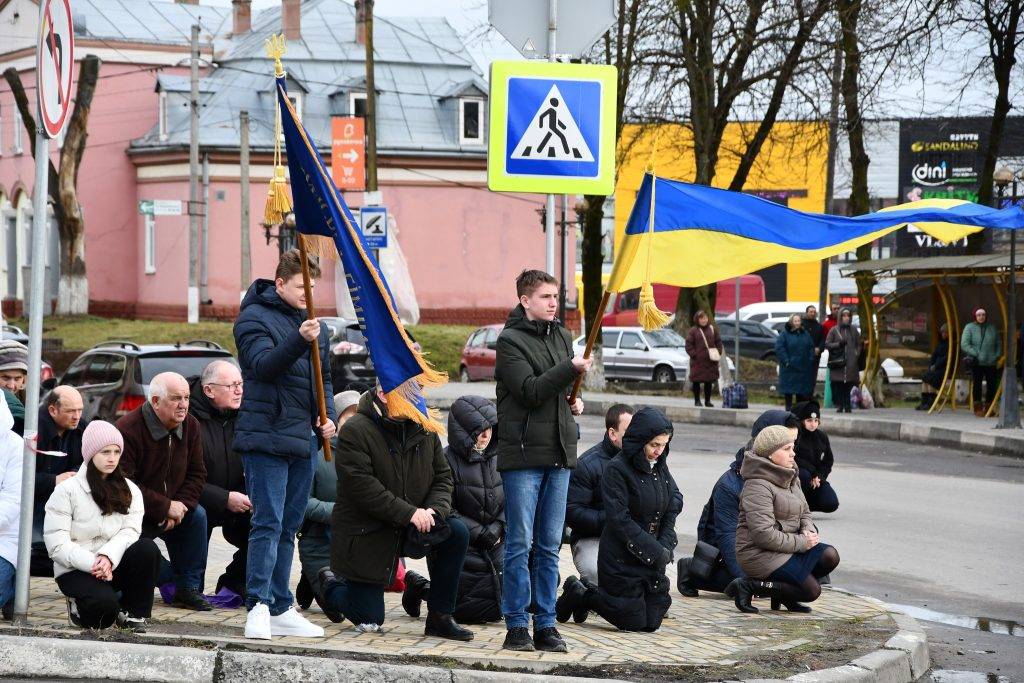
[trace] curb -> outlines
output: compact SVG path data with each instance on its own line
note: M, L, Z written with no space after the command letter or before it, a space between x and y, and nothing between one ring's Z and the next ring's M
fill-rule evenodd
M993 455L1024 458L1024 439L995 433L989 433L879 419L854 419L840 415L828 415L828 433L833 435L930 445ZM743 427L750 428L762 411L755 409L729 409L666 405L659 396L635 397L624 395L621 400L660 408L672 422ZM585 401L584 415L603 416L608 408L619 401L594 399ZM430 401L432 407L446 411L455 399L437 398Z

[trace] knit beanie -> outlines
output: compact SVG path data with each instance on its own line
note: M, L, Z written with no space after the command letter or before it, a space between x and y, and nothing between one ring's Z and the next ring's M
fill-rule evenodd
M801 421L809 419L813 417L821 417L820 404L816 401L811 400L797 404L792 411Z
M14 369L28 372L28 350L26 346L14 340L2 340L0 343L0 370L10 370Z
M768 426L760 432L754 441L753 450L755 454L766 458L783 446L793 443L795 439L790 429L780 425Z
M85 429L82 438L82 456L85 463L89 462L95 454L110 445L116 445L123 450L124 445L122 436L118 429L111 423L100 420L90 421Z
M358 404L361 397L359 392L351 390L347 390L334 395L334 403L337 417L340 418L343 412L347 409Z

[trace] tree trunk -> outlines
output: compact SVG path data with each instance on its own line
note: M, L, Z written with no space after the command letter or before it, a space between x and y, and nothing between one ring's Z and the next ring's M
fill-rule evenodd
M602 269L604 257L603 252L603 227L605 195L586 195L584 199L582 254L583 306L585 314L583 329L584 336L588 335L594 324L599 325L605 312L599 308L603 296ZM594 361L589 371L585 374L584 385L589 390L602 390L606 387L599 336L593 351Z

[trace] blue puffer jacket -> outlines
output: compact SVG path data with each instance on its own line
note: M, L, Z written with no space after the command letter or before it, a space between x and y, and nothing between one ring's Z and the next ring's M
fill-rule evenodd
M780 331L775 344L775 351L779 365L779 374L778 393L783 394L809 395L813 394L816 378L816 358L814 354L814 343L812 337L803 328L793 329L788 322L784 329Z
M258 279L251 285L242 301L240 312L233 329L244 385L243 399L235 427L233 449L241 454L257 453L288 458L310 458L310 436L318 420L318 407L310 357L310 346L299 333L299 327L304 319L304 313L283 301L277 293L273 280ZM324 389L328 398L333 395L329 366L329 339L326 325L322 323L319 343ZM329 419L337 421L333 401L327 400Z

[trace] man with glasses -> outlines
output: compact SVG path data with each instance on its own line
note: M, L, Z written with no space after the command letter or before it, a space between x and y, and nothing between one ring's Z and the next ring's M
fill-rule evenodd
M162 572L160 583L173 575L174 589L173 606L206 612L213 607L201 596L207 558L207 514L199 501L206 479L200 423L189 414L190 388L184 377L174 372L165 372L154 377L150 384L150 400L118 420L116 426L124 438L124 449L120 464L123 474L141 489L145 507L141 536L147 538L163 538L170 557L170 572Z
M215 527L220 527L225 540L236 548L233 558L217 581L215 593L226 588L238 595L245 596L246 564L251 523L252 504L246 492L243 464L240 456L232 447L238 410L242 402L243 382L240 371L234 363L224 360L216 360L207 365L201 376L192 378L190 383L191 397L189 413L198 420L202 430L203 456L207 474L206 482L199 500L207 515L207 540Z

